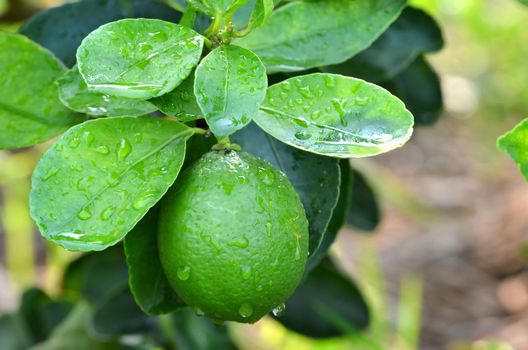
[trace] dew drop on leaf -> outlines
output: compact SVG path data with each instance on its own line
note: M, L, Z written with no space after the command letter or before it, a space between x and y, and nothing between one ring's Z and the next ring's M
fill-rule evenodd
M77 215L77 217L81 220L85 220L83 221L90 219L92 216L88 208L83 208Z
M95 149L96 151L96 152L101 154L106 155L109 153L109 148L106 146L99 146Z
M124 160L131 152L132 151L132 147L130 143L127 139L122 139L119 143L116 151L118 160Z

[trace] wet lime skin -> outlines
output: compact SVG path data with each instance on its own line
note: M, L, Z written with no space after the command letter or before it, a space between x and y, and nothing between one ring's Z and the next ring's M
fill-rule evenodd
M188 305L214 319L253 323L284 302L300 282L304 272L308 251L308 224L302 203L287 177L269 163L243 152L223 151L208 152L182 174L162 204L158 240L161 262L171 286Z

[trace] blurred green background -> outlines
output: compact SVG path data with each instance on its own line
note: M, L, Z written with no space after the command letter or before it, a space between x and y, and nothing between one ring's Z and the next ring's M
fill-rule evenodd
M254 326L238 325L230 326L241 347L249 349L367 349L528 349L528 281L526 251L528 244L528 223L525 218L528 207L528 188L512 161L497 150L495 144L497 137L528 115L528 8L513 0L412 0L409 4L427 10L439 21L444 31L446 46L440 53L427 57L441 76L446 112L435 126L418 129L408 146L377 158L351 162L370 178L382 200L384 219L376 234L368 237L350 229L344 229L332 252L344 269L358 280L371 306L374 319L369 333L328 341L314 341L289 332L269 318ZM0 151L0 313L16 308L21 289L37 284L53 295L56 290L65 264L78 255L48 244L41 239L28 216L29 176L40 154L50 144L44 144L37 147L15 152ZM15 31L23 17L39 9L61 3L53 0L10 1L0 0L0 30ZM13 15L13 6L17 7L17 15Z

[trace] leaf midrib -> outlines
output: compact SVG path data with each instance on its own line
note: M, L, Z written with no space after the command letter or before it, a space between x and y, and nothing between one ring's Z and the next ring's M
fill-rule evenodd
M100 190L86 203L76 210L76 212L63 222L59 229L60 232L54 233L52 234L57 234L61 233L66 225L72 222L78 213L84 209L91 204L107 190L113 186L117 182L127 173L134 167L138 164L142 162L154 154L160 151L174 141L179 138L187 134L191 134L193 133L192 129L188 129L176 134L163 143L159 146L142 156L135 162L130 165L126 168L112 181L108 183Z

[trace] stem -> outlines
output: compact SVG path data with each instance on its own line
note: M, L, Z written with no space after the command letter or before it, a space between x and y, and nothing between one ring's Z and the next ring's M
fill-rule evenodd
M185 11L187 10L183 7L177 4L172 1L168 0L165 0L164 2L165 4L173 9L183 13L187 12Z
M180 24L189 28L193 29L194 27L195 20L196 16L196 12L193 8L189 7L184 13L179 23Z
M222 14L223 13L219 12L215 14L214 19L212 23L209 28L207 28L205 32L206 36L211 36L216 35L216 34L220 29L224 19Z
M207 130L200 128L193 128L194 133L196 134L203 135L207 134Z

